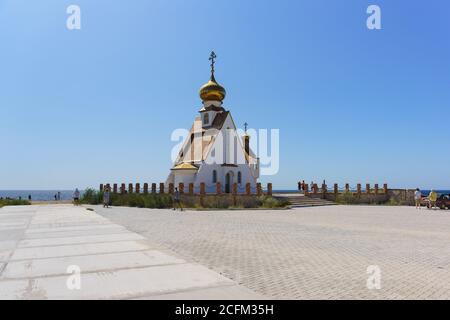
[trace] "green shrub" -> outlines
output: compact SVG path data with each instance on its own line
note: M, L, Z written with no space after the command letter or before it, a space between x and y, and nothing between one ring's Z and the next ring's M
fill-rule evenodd
M97 191L91 188L89 188L85 190L80 200L82 204L89 204L94 205L102 203L103 199L103 193L99 191Z
M4 206L11 206L26 205L30 205L30 202L26 200L14 199L4 199L0 200L0 208Z
M358 201L356 197L352 194L353 193L348 191L338 195L336 199L336 203L343 204L354 204L358 203Z

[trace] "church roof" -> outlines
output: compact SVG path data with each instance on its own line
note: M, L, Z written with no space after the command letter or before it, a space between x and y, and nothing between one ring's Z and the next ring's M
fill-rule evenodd
M189 163L182 163L177 165L171 170L198 170L198 167Z

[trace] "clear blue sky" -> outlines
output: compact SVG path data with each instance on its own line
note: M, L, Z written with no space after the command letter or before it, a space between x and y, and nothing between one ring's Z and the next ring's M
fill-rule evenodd
M171 131L177 128L189 128L201 105L197 90L209 77L209 51L217 52L216 79L227 88L226 107L231 110L238 126L246 121L254 128L280 128L280 172L275 176L263 177L262 182L273 181L275 188L295 188L297 179L346 183L388 183L396 187L450 188L450 18L450 1L279 0L275 1L141 0L117 1L95 0L0 0L0 131L1 143L0 166L0 189L46 189L96 186L101 182L159 182L165 180L170 169ZM68 31L66 27L66 7L74 3L81 7L81 30ZM368 30L366 26L367 8L371 4L380 5L382 12L382 30Z

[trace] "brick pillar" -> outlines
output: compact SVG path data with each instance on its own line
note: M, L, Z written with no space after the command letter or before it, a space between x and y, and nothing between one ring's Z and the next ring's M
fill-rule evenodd
M216 184L216 194L220 195L222 192L221 184L222 183L218 182Z
M173 194L174 192L174 184L173 183L169 183L169 194Z
M104 188L104 186L105 185L101 184L99 186L99 191L102 192Z
M246 183L246 195L251 195L251 185L250 183Z
M357 186L357 194L360 195L361 193L361 188L362 188L360 183L358 183Z
M347 182L345 185L345 192L349 192L350 190L349 184Z
M120 191L122 195L123 194L124 194L126 190L125 183L123 183L122 182L120 190L121 189Z
M327 193L327 185L326 184L322 184L322 193Z
M156 188L156 183L152 183L151 186L151 192L152 194L156 194L157 189Z
M334 185L334 194L337 195L339 191L338 186L338 185L336 182Z
M366 184L366 194L370 194L371 189L370 188L370 184Z
M384 193L387 194L388 192L388 185L386 184L384 184L383 189L384 189Z
M179 187L178 185L179 189L179 193L181 194L184 194L184 183L179 183Z
M379 192L379 185L377 184L375 184L374 187L375 194L378 194Z
M133 193L133 185L134 184L130 183L129 182L128 191L130 194Z
M267 194L270 196L272 196L272 183L268 183L267 186Z
M194 185L193 183L189 183L189 195L192 195L190 196L194 195Z
M135 188L135 192L139 194L140 192L140 183L136 183Z
M159 190L160 194L164 194L165 192L165 188L164 183L160 183L159 188Z
M313 193L316 194L318 193L318 187L316 183L313 185Z
M203 182L201 183L200 184L200 195L203 196L206 194L205 189L205 183Z
M309 195L309 185L307 184L305 184L305 188L304 193L305 195Z
M148 194L149 188L149 187L148 183L144 183L144 185L143 190L144 194Z
M257 189L257 196L261 196L262 194L262 190L261 183L257 183L256 187Z
M232 188L232 193L233 195L237 195L238 185L237 183L233 183Z
M113 193L115 193L115 195L118 191L118 187L117 183L114 183L113 186Z

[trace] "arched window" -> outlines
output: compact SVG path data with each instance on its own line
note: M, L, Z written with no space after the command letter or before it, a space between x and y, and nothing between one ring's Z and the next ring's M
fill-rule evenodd
M238 182L238 184L241 184L242 182L242 175L240 171L239 170L237 178Z
M209 124L209 114L207 113L206 112L203 116L203 124L205 125Z
M217 183L217 171L215 170L213 170L213 178L212 176L213 183Z

